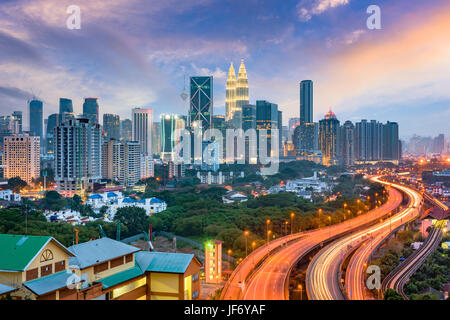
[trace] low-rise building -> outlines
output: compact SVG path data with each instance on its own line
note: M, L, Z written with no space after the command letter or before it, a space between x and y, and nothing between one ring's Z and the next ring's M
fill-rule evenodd
M21 197L20 194L17 194L13 192L14 191L7 189L9 190L0 190L0 200L2 200L12 202L19 202L21 201Z
M200 297L201 288L199 276L202 263L192 254L139 251L140 249L106 237L75 245L67 248L52 237L13 235L0 234L0 296L9 295L13 299L51 300L194 300Z
M230 191L232 192L229 192L225 195L222 198L223 203L228 204L235 203L246 202L248 199L248 197L243 194L236 192Z
M161 199L155 198L148 198L140 200L136 200L132 198L128 197L124 197L121 192L106 192L102 194L94 194L90 195L86 201L86 204L91 206L95 212L99 212L102 207L106 207L108 208L106 213L109 218L112 219L119 208L134 206L132 207L140 207L145 209L147 215L152 215L152 214L161 212L167 209L167 203Z

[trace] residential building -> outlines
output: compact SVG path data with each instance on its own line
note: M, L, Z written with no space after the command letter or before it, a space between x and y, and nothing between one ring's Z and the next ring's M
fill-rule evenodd
M110 180L119 182L122 185L127 187L134 186L141 178L141 150L139 142L126 141L122 142L115 140L110 140L102 144L102 177Z
M341 163L345 166L350 166L354 164L355 158L355 127L351 121L346 121L343 126L340 127L340 155Z
M153 109L134 108L132 111L132 125L133 141L138 141L141 145L141 153L146 156L152 156L152 136L153 114Z
M4 165L6 165L4 173L5 178L9 179L10 178L19 177L24 181L31 185L33 179L39 178L40 174L40 138L36 136L31 136L24 134L20 135L4 137Z
M71 197L75 194L82 194L86 191L92 189L94 183L101 179L102 172L101 167L102 158L101 147L101 134L99 124L91 124L88 119L70 119L55 128L55 180L57 184L57 191L66 197Z
M339 121L334 113L330 109L323 119L319 121L319 148L322 153L322 159L323 165L334 165L338 164L338 143Z

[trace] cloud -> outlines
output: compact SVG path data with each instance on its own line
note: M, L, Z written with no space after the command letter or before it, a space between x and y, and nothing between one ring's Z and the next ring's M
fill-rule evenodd
M328 10L339 6L346 5L351 1L349 0L302 0L296 5L299 21L309 21L313 15L319 15Z

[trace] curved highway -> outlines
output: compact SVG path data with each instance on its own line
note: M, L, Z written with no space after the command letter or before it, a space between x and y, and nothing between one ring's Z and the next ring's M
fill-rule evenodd
M306 288L309 299L314 300L340 300L345 299L340 282L340 270L342 263L348 255L356 248L366 242L366 249L361 249L360 253L364 251L364 258L376 246L369 245L387 236L391 230L415 218L419 214L422 198L420 194L402 185L386 183L375 177L375 181L385 184L389 184L398 189L406 193L410 199L410 204L407 208L387 219L354 234L333 242L318 253L311 262L307 270L306 281ZM363 258L357 263L358 268L353 268L354 264L350 266L350 278L355 277L349 289L349 295L354 297L356 291L362 291L363 285L357 277L364 273L360 273L359 267L364 266ZM389 213L392 210L388 210L383 213Z
M281 300L288 299L287 292L287 282L291 269L299 260L324 241L351 231L371 222L378 220L389 212L398 207L402 200L401 194L390 187L388 200L384 205L356 218L324 228L319 229L309 232L307 236L301 237L280 249L267 258L248 279L248 282L239 295L239 299L250 300Z

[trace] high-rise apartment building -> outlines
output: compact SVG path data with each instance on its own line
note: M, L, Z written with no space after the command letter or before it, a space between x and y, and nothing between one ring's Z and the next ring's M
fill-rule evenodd
M160 157L162 149L162 145L161 126L161 122L158 122L154 121L152 127L152 153L151 153L155 158Z
M29 101L29 124L30 132L33 136L37 136L40 137L40 141L43 141L43 102L39 100L35 99Z
M300 123L313 123L313 82L310 80L303 80L300 84Z
M322 153L322 163L325 165L334 165L338 164L338 145L339 125L340 123L335 114L330 109L323 119L319 121L319 148Z
M103 117L103 126L104 136L106 140L114 139L116 140L120 140L120 118L118 115L112 114L104 114Z
M382 148L383 156L383 160L400 160L400 149L399 132L399 128L398 123L394 122L389 122L389 121L385 124L383 124L383 132L382 139L383 143Z
M141 145L141 152L143 155L150 156L152 155L152 137L153 115L153 109L135 108L132 111L132 125L133 141L138 141Z
M99 111L98 98L85 98L85 102L83 104L83 116L88 119L93 124L98 124L99 122Z
M55 180L57 184L57 191L63 195L70 197L76 194L82 194L87 190L92 190L94 183L101 179L102 174L101 165L102 160L101 143L101 132L99 124L93 124L87 119L70 119L55 128Z
M7 179L16 177L20 177L24 181L31 185L33 179L39 178L40 174L40 138L37 136L31 136L23 134L22 135L8 136L4 138L4 164L6 167L4 171L4 175Z
M192 128L194 123L198 121L201 122L203 131L210 129L212 125L213 111L213 76L205 76L201 77L190 77L190 96L189 123L189 127Z
M340 128L339 146L340 150L340 157L342 165L346 166L350 166L354 164L355 158L355 127L351 121L346 121Z
M362 120L361 122L357 122L355 126L355 159L360 162L379 161L383 160L383 124L375 120L371 120L369 123L367 120Z
M128 141L120 142L113 139L103 143L102 148L102 174L103 178L118 182L123 186L134 186L141 178L141 157L140 144L137 142Z

